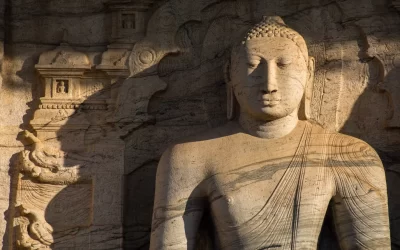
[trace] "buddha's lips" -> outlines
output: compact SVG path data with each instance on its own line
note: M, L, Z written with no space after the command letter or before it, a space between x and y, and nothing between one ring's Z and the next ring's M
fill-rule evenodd
M281 100L280 95L266 94L264 95L260 95L259 98L260 103L263 103L261 104L268 107L272 107L278 104L282 99Z
M267 100L262 100L262 104L267 107L272 107L278 105L280 103L280 99L271 99Z
M262 94L258 96L260 97L258 97L260 101L281 101L281 97L279 93L272 93L270 94Z
M282 100L280 99L264 99L263 97L262 101L264 102L268 101L273 102L278 102Z

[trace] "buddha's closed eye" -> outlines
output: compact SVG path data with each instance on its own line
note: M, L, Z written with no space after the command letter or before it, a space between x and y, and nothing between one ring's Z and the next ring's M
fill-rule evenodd
M289 66L292 62L290 59L285 58L281 58L277 60L277 66L280 68L285 68Z
M260 63L260 61L249 61L247 64L248 68L253 69L257 68L257 67Z

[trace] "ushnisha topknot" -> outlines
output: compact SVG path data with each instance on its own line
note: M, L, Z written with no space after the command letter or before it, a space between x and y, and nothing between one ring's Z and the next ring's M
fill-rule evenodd
M287 26L284 22L281 17L277 16L264 16L262 21L257 24L250 29L242 42L243 46L247 41L258 38L267 37L281 37L289 39L295 43L299 47L301 52L303 55L307 63L308 59L308 52L305 40L299 33L292 29Z

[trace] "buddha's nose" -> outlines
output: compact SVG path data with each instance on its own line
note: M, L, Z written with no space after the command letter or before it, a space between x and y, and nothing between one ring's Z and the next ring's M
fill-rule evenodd
M263 81L260 87L263 94L270 94L274 93L278 91L278 88L276 76L277 65L273 62L266 62L264 63L263 72Z

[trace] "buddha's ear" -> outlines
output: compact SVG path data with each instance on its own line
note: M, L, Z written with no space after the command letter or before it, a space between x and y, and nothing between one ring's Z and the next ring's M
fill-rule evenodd
M227 118L228 120L232 120L235 118L236 108L236 101L233 90L233 87L231 83L231 73L230 75L231 63L229 59L225 64L224 67L224 77L226 85L227 97Z
M314 57L309 57L308 66L308 73L306 85L305 85L303 98L301 102L301 104L299 108L299 119L303 120L307 120L311 118L311 104L313 91L314 83L315 62L315 61Z
M315 69L315 58L311 56L309 56L308 65L308 72L309 74L308 77L309 82L310 80L313 81Z
M230 85L231 84L231 80L230 73L231 64L230 60L226 60L228 61L224 64L224 71L223 69L225 83Z

